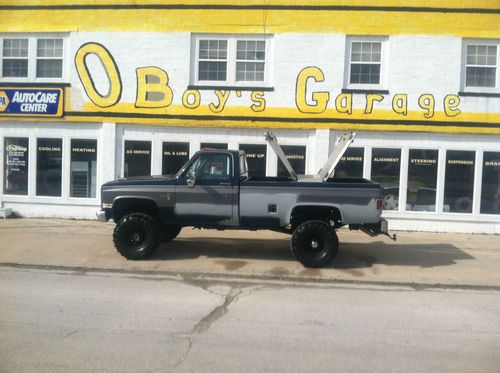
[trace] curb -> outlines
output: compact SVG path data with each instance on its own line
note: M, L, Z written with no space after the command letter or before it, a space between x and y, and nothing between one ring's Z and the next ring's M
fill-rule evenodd
M460 290L489 291L500 292L500 285L482 285L460 284L437 284L406 282L376 281L365 281L327 278L259 275L214 273L200 272L186 272L155 270L147 270L115 268L82 267L30 264L23 264L7 262L0 262L0 268L26 269L30 269L50 271L68 271L78 274L84 275L90 273L109 273L129 275L150 276L161 276L175 280L182 280L187 282L238 283L275 283L280 286L284 283L293 284L301 286L324 285L345 285L368 286L379 286L402 287L409 288L417 291L437 289Z

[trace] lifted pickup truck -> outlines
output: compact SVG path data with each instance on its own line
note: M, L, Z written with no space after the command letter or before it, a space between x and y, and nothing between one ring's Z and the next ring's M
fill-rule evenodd
M204 150L197 152L174 177L163 176L122 179L106 183L102 186L101 193L102 210L97 214L99 221L115 220L116 224L113 236L114 244L119 253L128 259L136 260L146 258L156 250L161 242L173 240L184 227L223 229L272 230L292 234L291 249L295 257L306 267L324 267L336 256L339 244L335 229L348 225L352 229L359 229L371 235L387 234L387 223L381 216L383 201L380 186L366 179L340 179L330 178L336 165L354 137L353 133L345 134L340 140L325 165L317 175L296 175L273 134L267 133L266 138L289 172L289 178L267 177L249 177L245 153L241 151L223 150Z

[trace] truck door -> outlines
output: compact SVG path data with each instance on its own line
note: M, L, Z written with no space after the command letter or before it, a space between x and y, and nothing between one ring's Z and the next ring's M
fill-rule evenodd
M214 226L226 226L237 225L238 186L234 183L232 155L227 153L207 152L198 155L180 178L176 187L175 206L175 212L177 219L187 225ZM194 185L190 186L187 180L195 176Z

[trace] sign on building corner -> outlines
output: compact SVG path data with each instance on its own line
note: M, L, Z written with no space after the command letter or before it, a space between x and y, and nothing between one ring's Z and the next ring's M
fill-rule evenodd
M23 87L24 88L12 87L0 87L0 116L32 116L55 117L63 117L63 98L64 92L62 88Z

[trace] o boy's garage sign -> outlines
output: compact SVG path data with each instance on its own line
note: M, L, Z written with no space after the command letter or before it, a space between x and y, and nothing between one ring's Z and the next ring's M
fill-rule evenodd
M33 116L62 117L63 113L63 88L6 88L0 87L0 116L4 115L17 116Z

